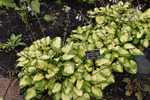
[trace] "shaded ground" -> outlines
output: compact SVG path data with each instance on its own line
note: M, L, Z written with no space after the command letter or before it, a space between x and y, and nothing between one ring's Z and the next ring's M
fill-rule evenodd
M67 2L69 0L61 0L63 1L67 1L63 4L58 5L53 3L49 1L49 3L47 0L47 6L41 6L41 11L38 15L40 22L44 31L45 36L49 36L53 38L57 36L61 37L64 41L71 33L71 30L73 30L80 26L88 25L91 22L86 12L91 9L92 10L96 7L94 6L100 7L101 5L101 0L99 0L94 4L89 4L85 3L81 4L75 3L76 0L71 0L71 2ZM22 21L20 14L19 16L19 11L15 11L14 9L10 8L8 9L4 8L0 8L0 43L4 43L8 41L6 40L9 39L12 34L18 35L22 34L22 42L26 43L28 47L29 46L30 46L34 40L35 40L33 35L32 34L33 32L34 33L36 40L42 38L43 36L42 30L40 26L36 17L32 16L29 13L29 19L28 23L32 31L32 33L31 32L30 30L26 28L26 24ZM128 77L132 80L136 77L140 77L137 75L130 75L125 72L123 73L114 73L116 81L115 83L107 87L104 91L104 96L103 100L137 100L137 98L138 97L134 96L134 92L129 98L125 94L125 87L128 85L122 81L123 78ZM18 58L15 51L16 50L20 52L20 51L24 49L25 46L19 46L15 48L15 50L11 50L11 49L6 52L6 50L3 50L0 54L0 77L1 77L17 78L17 72L21 69L19 68L14 68L17 63L16 61ZM53 21L51 22L46 22L42 17L46 14L48 14L53 17ZM141 91L143 96L143 100L150 100L146 97L150 96L148 92L143 91L141 87ZM71 6L71 10L67 13L62 10L64 4L67 4L70 8ZM81 16L81 21L75 18L78 16ZM142 10L144 11L149 6L144 6ZM109 0L105 0L105 4L111 3L109 2ZM26 89L21 90L21 94L23 94ZM134 3L135 7L137 4L135 1ZM59 12L59 15L55 14ZM140 78L139 79L141 82Z

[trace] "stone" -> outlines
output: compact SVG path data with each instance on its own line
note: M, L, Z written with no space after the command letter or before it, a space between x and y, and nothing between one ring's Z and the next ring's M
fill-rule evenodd
M138 70L137 74L138 73L143 74L150 74L150 69L149 71L150 67L150 63L146 58L146 57L148 54L148 52L146 51L142 52L144 53L144 55L140 55L134 56L134 59L137 64Z
M10 87L9 87L7 92L5 96L5 99L8 100L17 100L18 96L20 93L20 89L19 84L17 79L16 79L12 81Z
M0 99L2 96L2 99L5 95L5 93L6 93L11 81L11 79L5 78L0 78Z

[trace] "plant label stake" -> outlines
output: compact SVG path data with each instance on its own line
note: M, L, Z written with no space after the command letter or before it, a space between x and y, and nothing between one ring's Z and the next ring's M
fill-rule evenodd
M86 60L93 59L94 69L96 70L95 60L96 58L100 58L100 50L93 50L91 51L85 51L86 59Z

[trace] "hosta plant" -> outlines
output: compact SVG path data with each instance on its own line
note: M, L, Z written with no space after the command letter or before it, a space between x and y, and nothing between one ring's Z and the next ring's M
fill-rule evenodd
M119 72L123 72L123 67L128 72L134 74L136 74L137 70L137 65L133 58L134 58L135 55L143 55L143 52L137 48L134 44L140 43L143 47L148 47L150 38L149 39L150 34L148 30L150 29L148 21L149 21L150 16L149 11L150 13L150 9L147 11L143 13L139 11L136 15L134 9L130 8L130 4L127 1L124 5L123 2L119 2L118 4L109 6L108 4L106 7L95 8L94 11L89 11L90 17L95 19L96 24L93 28L92 25L80 27L80 26L75 30L73 30L73 34L66 40L70 43L71 42L77 43L75 42L85 43L92 46L91 48L94 49L99 49L100 51L101 58L96 60L96 63L97 67L102 67L102 68L110 66L115 66L110 68L112 69ZM132 21L133 17L134 15L136 19Z
M71 99L78 100L90 100L90 97L95 97L93 98L101 99L103 94L102 91L106 86L112 83L114 83L114 77L109 68L102 69L98 68L95 71L92 60L85 60L85 51L88 50L93 50L93 49L92 45L87 45L84 43L74 43L72 42L62 47L62 42L60 37L57 37L51 40L49 36L36 41L31 45L31 46L24 49L24 50L17 54L20 58L16 61L20 62L16 65L22 67L22 69L18 76L20 78L20 82L19 85L22 89L24 87L28 87L28 88L25 94L25 100L29 100L33 98L41 98L42 94L42 92L47 91L49 95L53 96L54 100L73 100Z
M95 19L96 23L96 28L97 28L101 29L105 36L109 37L113 39L114 39L114 36L118 38L121 43L131 42L134 44L141 44L142 46L147 48L149 46L150 34L149 29L150 31L150 23L149 25L150 19L150 9L146 10L144 13L136 9L130 8L130 3L128 2L127 1L124 5L121 1L117 4L109 6L108 4L106 7L95 8L94 11L89 11L90 17Z

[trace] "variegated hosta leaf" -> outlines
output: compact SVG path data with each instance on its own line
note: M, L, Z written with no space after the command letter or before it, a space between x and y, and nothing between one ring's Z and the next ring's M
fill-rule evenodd
M130 60L129 64L130 62L130 67L127 66L126 68L126 66L124 67L126 71L132 74L136 74L137 72L137 65L135 61L134 60Z
M82 96L83 95L83 91L78 89L75 87L73 87L73 91L79 96Z
M37 73L33 78L33 82L39 81L43 79L44 77L42 73Z
M104 68L106 69L102 69L101 72L107 76L110 76L111 74L111 72L109 68Z
M97 99L101 99L103 95L103 94L100 88L96 87L97 86L92 86L92 92Z
M109 62L109 60L107 59L101 58L103 59L96 60L96 65L99 66L100 66Z
M49 45L51 41L51 39L48 35L46 38L46 45Z
M85 46L81 45L79 47L78 53L81 57L85 56L85 52L86 50Z
M35 51L29 51L28 54L30 57L35 57L36 55L35 56Z
M44 55L39 58L40 59L47 59L51 58L47 55Z
M62 42L60 37L57 37L53 39L51 43L51 45L55 51L57 51L61 48L61 44Z
M103 39L105 39L106 38L105 33L103 30L98 30L97 28L96 32L99 37Z
M26 87L27 85L31 84L31 80L32 80L29 76L25 75L20 79L19 87L20 85L20 88Z
M53 88L52 91L54 93L59 92L61 89L61 84L60 83L56 83Z
M74 64L69 62L65 62L67 63L64 63L64 66L63 75L67 76L73 74L74 72Z
M36 67L29 67L28 70L29 73L33 73L36 72Z
M70 82L74 83L76 81L76 77L75 76L71 76L69 79Z
M91 79L91 75L85 72L83 75L83 77L86 81L90 81Z
M61 98L63 99L61 100L70 100L70 96L62 92Z
M102 42L98 41L96 41L95 44L98 49L102 48L104 45Z
M72 49L73 42L71 42L71 43L66 45L62 48L62 52L67 53Z
M105 20L105 17L103 16L96 16L95 19L98 24L102 24Z
M83 79L81 80L77 80L76 86L78 90L79 89L80 90L83 85L84 80Z
M113 67L112 67L115 71L120 72L122 73L123 71L123 66L118 62L112 64Z
M32 44L29 48L30 51L35 50L37 50L37 48L33 45Z
M25 61L27 58L23 56L18 59L16 60L19 61Z
M142 51L136 48L134 49L129 49L130 53L133 55L144 55Z
M73 34L70 36L76 39L80 39L80 40L84 41L84 39L83 35L79 34Z
M70 92L72 88L72 86L70 85L68 85L67 88L64 89L64 92L68 95Z
M46 61L42 60L38 60L37 63L38 61L38 66L36 66L42 70L47 70L48 63Z
M34 87L35 85L35 89L43 91L45 90L46 81L44 80L41 81L37 83L35 83Z
M61 99L61 94L62 93L58 92L54 95L54 99L57 100Z
M149 45L149 40L147 39L142 40L140 41L143 46L147 48Z
M55 73L51 70L50 69L46 71L49 73L44 76L48 79L51 79L53 77L55 77L53 76L57 73Z
M65 55L62 56L63 60L68 60L74 57L74 55L63 54Z
M101 89L104 90L106 86L110 85L107 83L101 83L100 86L101 84Z
M106 80L107 83L114 83L115 81L113 74L111 74Z
M95 41L99 40L99 38L96 33L93 33L92 37Z
M134 45L130 43L126 43L125 45L124 43L124 48L127 49L132 49L136 47Z
M83 32L82 26L81 28L79 25L77 29L72 31L74 33L82 34Z
M129 52L125 49L120 47L118 50L119 55L124 56L129 54Z
M127 33L124 34L120 36L120 41L124 43L128 41L128 37L129 38Z
M28 88L26 92L25 100L29 100L33 98L34 97L36 97L37 93L36 95L36 90L33 88Z

